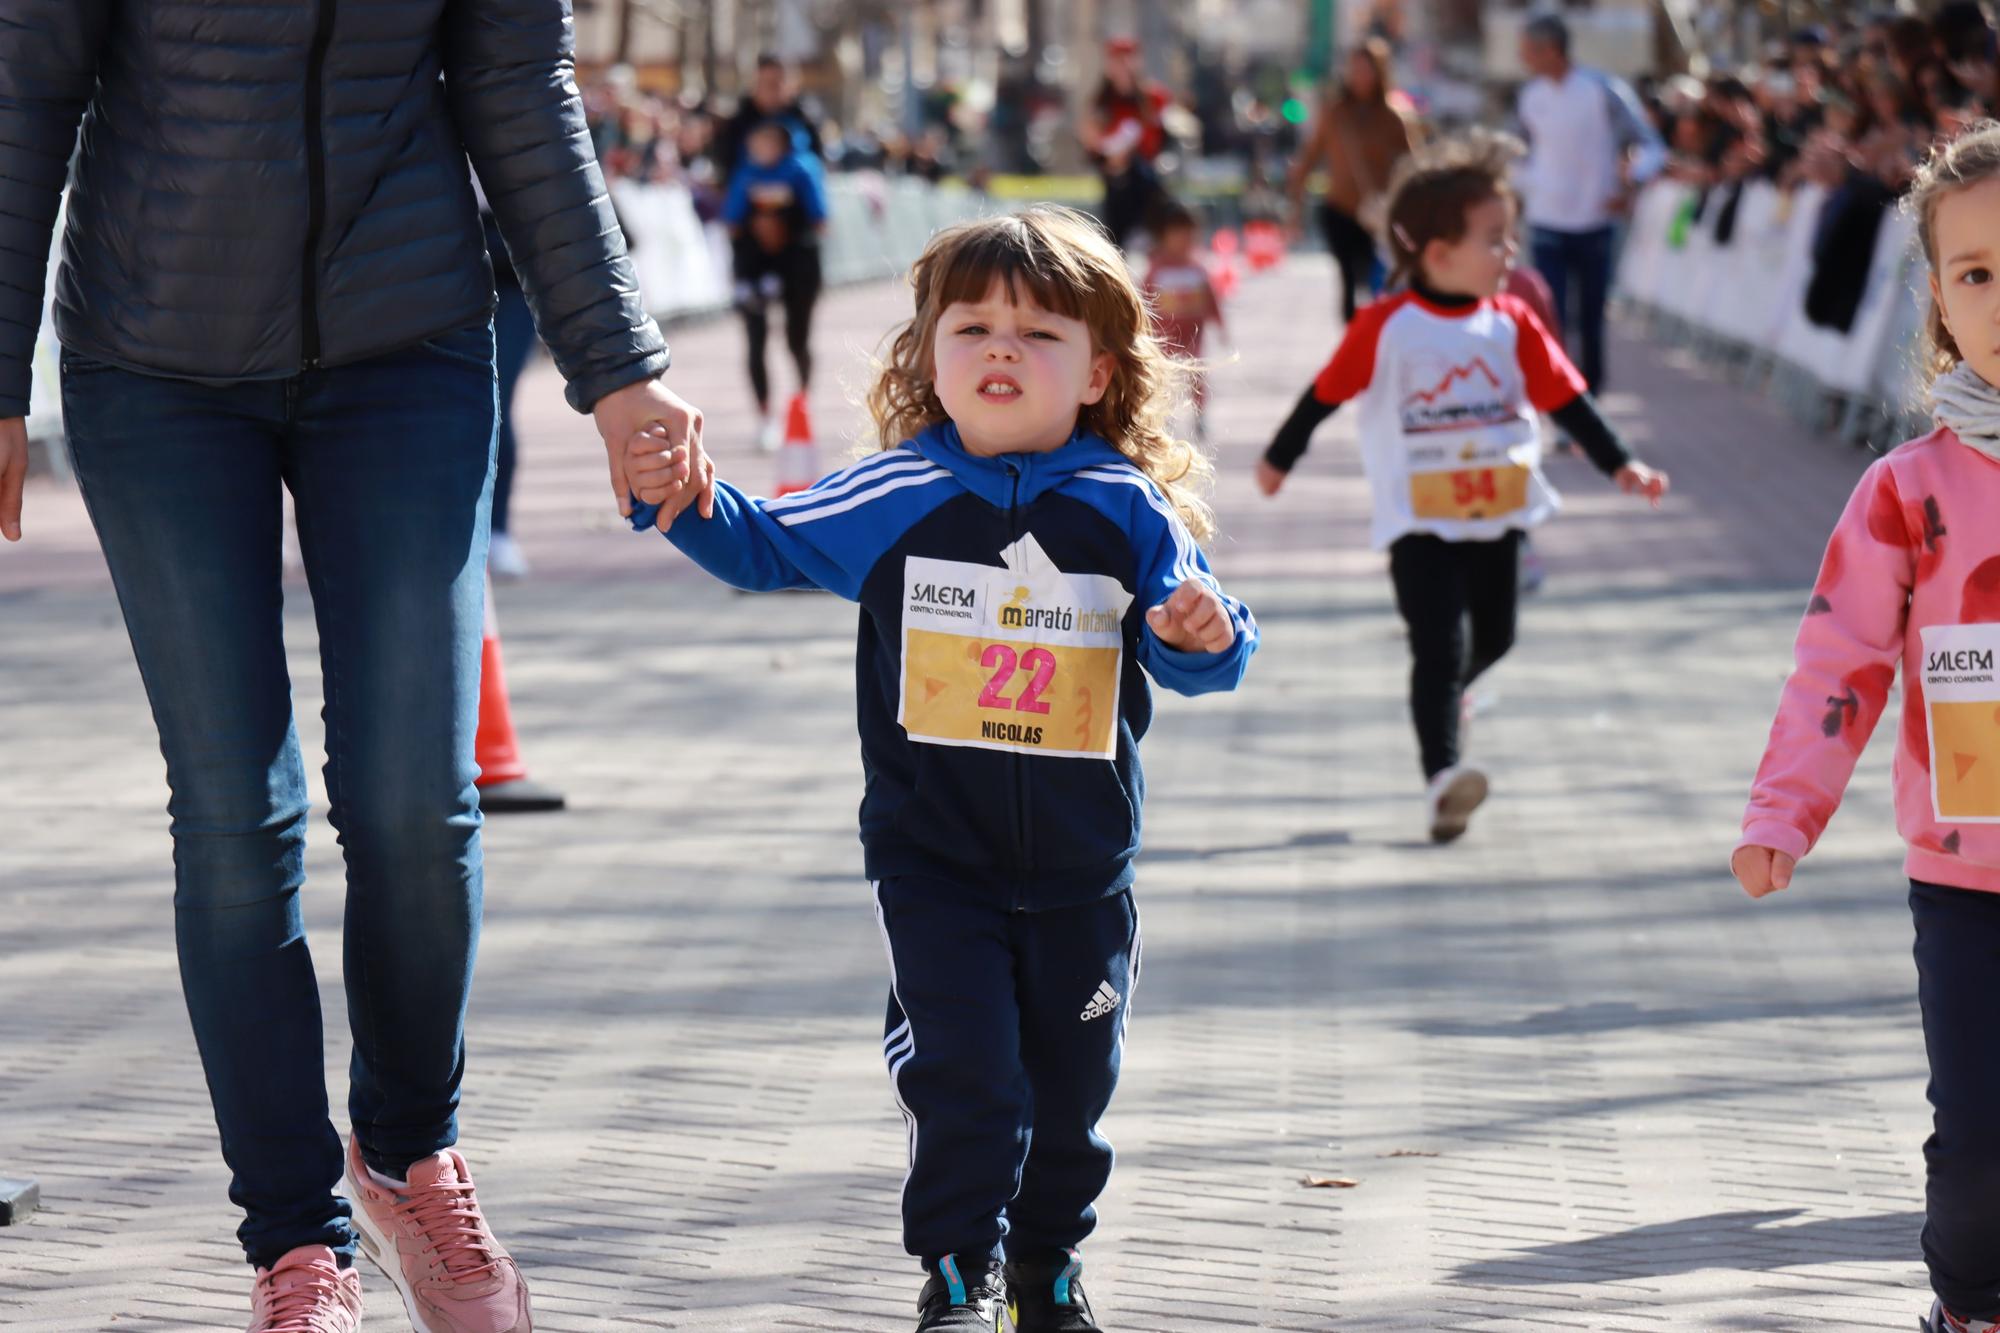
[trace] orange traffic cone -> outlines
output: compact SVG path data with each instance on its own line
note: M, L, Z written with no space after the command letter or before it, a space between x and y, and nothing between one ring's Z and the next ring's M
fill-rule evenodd
M1284 241L1282 233L1276 225L1267 221L1257 221L1245 225L1245 252L1253 271L1262 272L1274 267L1282 260L1284 252Z
M1276 224L1267 224L1266 243L1270 266L1274 268L1281 265L1287 256L1289 249L1287 238L1283 229Z
M495 814L560 810L567 804L562 793L530 780L518 747L507 694L493 597L490 587L486 590L478 721L474 752L481 773L477 780L482 811Z
M818 479L817 453L812 434L806 394L800 391L792 397L788 410L784 438L777 458L777 473L774 498L806 490Z

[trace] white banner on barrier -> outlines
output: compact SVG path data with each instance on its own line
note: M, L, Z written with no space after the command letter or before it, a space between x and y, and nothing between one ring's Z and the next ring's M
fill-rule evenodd
M1912 220L1893 204L1884 215L1856 311L1846 331L1815 324L1804 313L1805 296L1814 272L1813 247L1828 193L1810 182L1786 194L1762 180L1745 185L1729 243L1717 244L1713 227L1726 193L1714 189L1704 198L1689 184L1662 180L1645 187L1637 201L1616 276L1615 295L1704 337L1768 359L1791 376L1849 403L1850 423L1857 407L1870 407L1894 417L1922 412L1922 384L1913 345L1925 315L1924 267Z

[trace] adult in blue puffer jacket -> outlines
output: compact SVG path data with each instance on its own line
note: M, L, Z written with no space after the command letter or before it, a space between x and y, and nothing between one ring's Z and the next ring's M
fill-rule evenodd
M481 863L473 749L495 424L493 286L467 164L478 172L574 407L595 414L623 498L622 446L645 427L687 444L686 475L705 477L700 414L660 384L668 350L641 301L589 142L573 74L570 0L11 0L0 28L0 533L19 540L28 384L53 224L68 174L69 204L56 299L66 425L79 480L121 601L168 765L180 970L256 1279L253 1328L349 1329L358 1319L357 1244L385 1265L420 1329L459 1332L529 1328L526 1289L482 1218L456 1138L465 1006L480 916ZM353 1049L348 1151L328 1118L319 1003L298 907L309 804L281 637L281 488L292 492L319 631L327 707L327 790L348 866L345 967Z

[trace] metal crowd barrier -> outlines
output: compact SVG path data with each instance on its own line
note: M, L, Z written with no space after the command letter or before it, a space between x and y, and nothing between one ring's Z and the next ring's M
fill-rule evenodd
M1927 290L1913 219L1894 206L1884 215L1857 312L1846 333L1811 323L1803 308L1813 269L1811 248L1828 192L1811 183L1785 193L1766 181L1745 186L1729 244L1717 244L1714 224L1727 195L1670 181L1651 184L1638 197L1613 282L1614 301L1661 342L1684 347L1736 382L1768 391L1795 421L1850 443L1882 450L1928 430L1920 357Z

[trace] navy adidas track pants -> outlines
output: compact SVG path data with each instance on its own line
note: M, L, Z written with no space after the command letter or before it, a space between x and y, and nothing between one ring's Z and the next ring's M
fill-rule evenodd
M1009 912L946 880L900 877L876 885L877 909L892 967L885 1050L896 1098L908 1124L911 1166L902 1197L905 1247L931 1267L946 1254L1041 1261L1079 1244L1096 1226L1095 1201L1109 1180L1114 1152L1097 1127L1116 1085L1141 947L1137 914L1130 891L1079 905L1034 912Z

